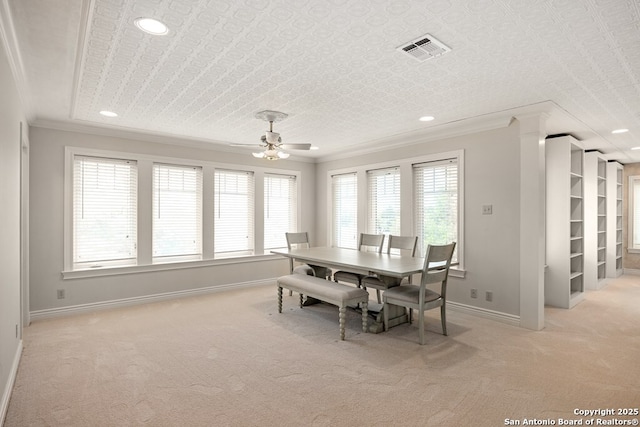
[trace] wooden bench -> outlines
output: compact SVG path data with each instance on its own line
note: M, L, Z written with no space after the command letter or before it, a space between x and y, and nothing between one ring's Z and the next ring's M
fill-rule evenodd
M278 294L278 312L282 314L282 296L283 288L300 293L300 307L303 308L303 294L339 307L339 315L340 337L341 341L345 339L345 329L346 309L348 304L360 304L362 311L362 323L363 331L367 333L367 311L369 295L367 291L363 289L338 283L313 276L298 274L291 274L277 278Z

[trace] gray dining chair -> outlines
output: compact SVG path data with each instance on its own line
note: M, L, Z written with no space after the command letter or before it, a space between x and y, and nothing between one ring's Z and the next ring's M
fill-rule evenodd
M305 264L294 266L294 262L292 258L289 258L290 268L290 273L305 274L330 279L332 274L332 270L326 267L312 266ZM286 232L285 235L287 243L287 247L290 251L293 248L309 248L310 246L309 240L307 232Z
M448 276L452 258L456 243L438 246L434 245L428 245L419 286L411 284L396 286L383 292L384 330L388 330L389 321L388 316L388 305L392 304L409 308L409 323L411 323L411 315L414 308L419 314L418 320L419 340L421 345L425 344L424 333L425 311L439 307L441 308L441 318L443 335L447 335L446 324L446 295ZM437 292L427 289L427 285L440 283L440 291Z
M360 284L365 289L369 288L376 289L377 299L378 303L381 304L381 290L386 290L393 287L398 286L402 283L402 279L388 276L376 275L374 276L365 276L361 278ZM411 257L415 256L418 238L417 236L400 236L390 235L389 238L387 250L387 255L398 251L402 255L410 255ZM411 283L411 277L408 278L408 283Z
M359 239L358 250L363 251L371 251L379 253L382 253L384 241L384 234L370 234L360 233ZM345 271L336 271L333 277L336 282L344 282L353 284L359 287L361 286L360 279L366 275Z

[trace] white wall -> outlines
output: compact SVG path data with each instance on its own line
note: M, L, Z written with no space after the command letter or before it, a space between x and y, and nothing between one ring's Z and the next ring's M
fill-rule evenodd
M464 153L465 180L464 185L464 221L466 279L451 278L448 290L448 300L515 316L520 315L519 246L520 220L520 172L519 168L520 142L518 122L514 121L510 127L451 138L426 142L365 155L353 156L347 159L318 163L316 179L317 183L316 205L320 207L328 206L327 171L344 169L352 166L385 163L398 159L409 159L430 154L462 149ZM318 208L316 233L319 246L328 244L328 212L326 208ZM482 215L482 205L493 204L493 215ZM493 302L486 302L484 296L487 290L493 291ZM478 299L470 299L470 288L478 288Z
M14 377L21 348L20 313L20 169L20 123L26 123L3 43L0 42L0 273L0 394L0 425L4 417L10 394L10 387Z
M300 183L302 187L302 217L301 230L312 230L315 219L314 209L315 165L307 162L279 161L275 163L254 159L249 152L241 154L175 145L32 127L30 131L31 152L30 175L30 312L53 311L68 307L202 288L257 281L276 277L288 271L288 263L282 259L182 269L89 278L63 279L61 275L63 268L63 234L64 154L65 146L69 146L153 155L186 159L191 159L297 170L301 172ZM65 289L66 299L57 299L56 289Z

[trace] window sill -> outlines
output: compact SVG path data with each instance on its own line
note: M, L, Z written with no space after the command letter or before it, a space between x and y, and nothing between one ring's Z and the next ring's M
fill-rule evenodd
M628 248L627 251L628 253L633 254L640 254L640 249L632 248Z
M226 258L175 262L144 265L91 268L79 270L74 270L62 271L62 279L66 280L120 275L162 271L206 267L222 265L240 264L280 259L280 256L273 254L266 254L262 255L255 255L230 258Z
M463 270L454 268L450 268L449 275L452 277L460 278L464 279L466 275L466 270Z

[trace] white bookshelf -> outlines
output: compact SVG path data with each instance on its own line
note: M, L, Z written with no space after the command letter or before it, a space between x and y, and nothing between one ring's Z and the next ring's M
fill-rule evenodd
M546 139L546 243L547 273L545 279L545 304L563 308L571 308L584 299L585 232L584 215L584 152L582 144L571 136L563 136Z
M622 228L623 220L623 166L619 163L614 161L607 163L607 235L606 276L609 278L619 277L623 271L622 265L623 243L623 232Z
M603 154L597 151L585 152L584 163L584 284L586 289L597 290L606 285L607 277L606 271L607 263L607 166L607 160Z

